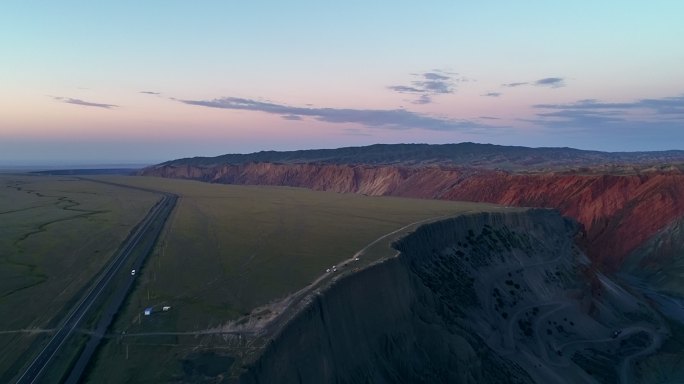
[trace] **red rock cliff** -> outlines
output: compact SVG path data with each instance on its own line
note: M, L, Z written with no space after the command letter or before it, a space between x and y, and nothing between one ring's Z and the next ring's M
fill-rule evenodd
M224 165L212 167L176 166L159 166L143 170L143 175L193 179L217 183L291 186L338 192L348 192L368 194L499 203L505 205L545 207L554 208L584 224L586 233L585 242L589 256L605 268L616 269L627 254L684 213L684 175L680 172L659 173L655 172L631 175L517 174L494 171L436 167L415 167L296 164L250 163L239 165Z

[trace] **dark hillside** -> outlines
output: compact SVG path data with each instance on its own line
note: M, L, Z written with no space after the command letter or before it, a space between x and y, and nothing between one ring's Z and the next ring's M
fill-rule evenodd
M293 151L264 151L247 154L230 154L214 157L198 157L173 160L160 164L164 166L172 165L211 166L226 164L242 164L256 162L285 163L351 164L388 165L443 165L516 170L533 169L543 169L563 167L583 167L609 164L647 164L684 162L684 151L638 152L605 152L581 150L570 148L532 148L517 146L504 146L488 144L467 143L434 145L426 144L379 144L361 147L349 147L334 149L301 150Z

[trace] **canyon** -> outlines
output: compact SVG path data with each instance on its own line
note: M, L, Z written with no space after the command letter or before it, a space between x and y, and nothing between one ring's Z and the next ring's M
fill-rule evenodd
M684 289L679 282L684 244L684 160L681 151L613 154L567 149L532 149L466 144L447 146L400 145L367 147L336 150L277 152L175 160L140 170L139 175L195 180L212 183L298 187L340 193L494 203L502 205L501 212L474 213L423 224L393 244L396 254L337 280L311 296L290 320L275 334L261 333L261 351L245 361L230 353L232 382L255 384L272 382L407 383L419 382L498 383L650 383L658 375L674 381L684 379L684 372L673 363L682 357L678 334L684 325Z
M395 196L495 203L513 206L553 208L583 224L582 243L591 259L598 265L609 270L617 270L627 255L684 214L684 173L678 169L663 171L649 171L620 174L581 172L542 172L528 173L441 166L397 166L383 165L246 163L209 166L165 164L144 169L141 175L190 179L215 183L288 186L343 193L357 193L375 196Z

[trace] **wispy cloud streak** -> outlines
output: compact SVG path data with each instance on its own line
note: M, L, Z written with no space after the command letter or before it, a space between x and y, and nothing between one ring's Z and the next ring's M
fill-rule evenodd
M65 97L51 96L55 101L63 102L64 103L77 105L89 107L95 107L99 108L110 109L119 107L118 105L101 103L96 103L82 100L78 99Z
M501 86L511 88L530 85L530 86L534 86L556 88L565 87L565 79L560 77L547 77L549 78L544 78L533 81L505 83Z
M550 77L548 78L539 79L533 83L536 86L545 86L555 88L561 87L565 86L564 79L559 77Z
M177 101L190 105L233 110L246 110L278 115L288 120L294 120L305 117L309 117L319 121L331 123L355 123L370 127L402 130L413 129L421 129L439 131L471 131L489 127L472 121L441 118L420 114L403 109L381 110L375 109L323 108L297 107L236 97L225 97L211 100L187 100L177 99Z
M393 85L386 87L396 92L403 93L415 94L420 96L415 100L411 102L415 104L428 104L433 101L433 97L442 94L447 94L454 93L455 89L455 83L468 80L464 78L454 77L459 74L438 70L431 71L413 74L417 79L411 82L411 85Z
M601 126L630 127L637 126L644 127L666 127L684 129L684 96L677 96L652 99L642 99L631 102L622 102L618 103L602 102L595 99L587 99L565 104L537 104L532 107L544 111L536 114L537 118L530 121L549 126L597 127Z
M515 82L511 83L508 83L502 84L502 86L507 87L517 87L530 84L527 82Z
M648 109L661 114L684 114L684 96L676 96L674 97L667 97L655 99L642 99L632 102L613 103L607 102L601 102L595 99L588 99L580 100L574 103L562 104L540 104L534 105L534 108L564 110L593 110L597 111L604 110L611 110L616 111L623 110Z

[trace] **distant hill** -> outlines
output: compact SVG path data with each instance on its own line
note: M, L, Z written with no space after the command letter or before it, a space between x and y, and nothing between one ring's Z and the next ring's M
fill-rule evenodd
M214 166L224 164L268 163L295 164L307 163L328 164L407 165L439 165L511 170L604 166L614 164L668 164L684 162L684 151L678 150L651 152L607 152L580 150L571 148L554 148L550 147L534 148L518 146L467 143L433 145L429 144L378 144L360 147L348 147L333 149L299 150L295 151L264 151L247 154L229 154L213 157L197 157L174 160L160 164L160 166L176 166L180 165L199 166Z

